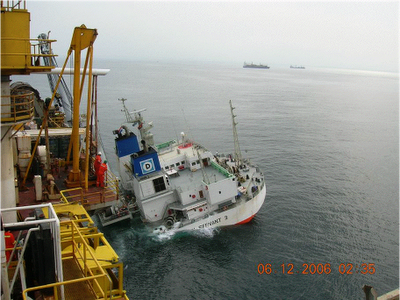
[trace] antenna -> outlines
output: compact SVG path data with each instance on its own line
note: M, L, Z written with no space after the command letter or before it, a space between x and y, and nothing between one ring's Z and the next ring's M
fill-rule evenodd
M143 147L146 152L147 152L148 148L148 146L153 146L154 144L153 136L150 132L150 129L153 128L153 124L154 123L150 122L145 126L144 125L144 120L142 115L140 114L145 111L146 111L146 109L134 110L133 112L129 112L127 107L125 105L125 101L128 99L122 98L117 100L122 101L123 107L122 111L125 113L126 121L128 123L132 123L133 126L138 125L138 129L140 134L141 139L145 141L145 143ZM133 119L132 114L134 114L134 118Z
M185 126L186 125L189 138L189 140L192 140L193 142L194 138L188 123L186 119L185 113L183 108L181 108L182 114L185 122Z
M128 99L122 98L117 100L122 101L123 109L120 111L123 111L125 114L126 119L128 123L134 123L134 121L127 108L125 105L125 101Z

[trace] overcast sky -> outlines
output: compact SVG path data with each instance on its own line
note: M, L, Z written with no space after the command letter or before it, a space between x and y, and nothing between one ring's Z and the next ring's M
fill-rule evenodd
M399 68L399 1L385 2L302 2L261 1L257 2L241 1L204 2L184 1L175 2L167 1L48 1L28 1L27 5L31 15L31 38L35 38L39 33L51 31L50 38L58 40L53 48L55 53L64 58L71 41L73 28L82 24L98 30L98 35L95 45L95 58L100 58L160 61L169 60L177 60L219 62L236 62L241 65L244 61L280 66L287 66L291 64L303 65L310 67L324 67L387 71L397 72Z

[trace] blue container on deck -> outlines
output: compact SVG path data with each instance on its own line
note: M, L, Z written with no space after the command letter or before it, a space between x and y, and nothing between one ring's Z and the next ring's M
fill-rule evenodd
M116 153L120 158L140 151L140 149L137 137L135 134L131 133L130 135L126 135L118 137L115 141L116 145Z

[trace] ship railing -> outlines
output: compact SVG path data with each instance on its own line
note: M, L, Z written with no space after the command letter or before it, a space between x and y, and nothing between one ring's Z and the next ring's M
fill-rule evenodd
M116 177L114 173L110 171L107 171L106 182L105 184L107 188L117 195L117 200L119 197L119 181L118 177Z
M219 164L213 161L211 161L211 166L226 177L228 178L232 178L234 175L232 174Z
M263 178L261 178L259 182L256 183L258 184L253 185L247 189L247 191L243 196L247 197L246 198L246 201L248 201L252 199L258 195L261 191L263 188L267 188L264 186L265 182ZM257 187L257 188L254 192L251 190L253 187Z
M16 52L9 52L5 49L1 54L1 59L2 69L13 70L18 70L23 67L31 71L47 71L52 69L56 66L49 66L45 64L45 59L50 59L58 55L52 53L52 43L58 40L44 39L16 38L17 37L3 37L2 35L1 39L2 45L10 45L8 44L16 45L15 48L20 49L27 49L26 51ZM48 54L41 53L41 48L45 44L48 50Z
M25 0L5 1L2 0L1 3L1 8L7 11L10 11L14 9L26 9L26 2Z
M172 151L173 150L173 146L177 144L177 141L175 140L170 140L172 141L165 142L161 144L155 145L156 148L159 153L163 153Z
M118 263L114 261L110 261L105 263L98 259L93 251L101 244L109 245L102 233L93 232L93 228L83 227L79 227L82 222L91 222L90 218L73 220L62 221L61 225L63 229L60 233L61 237L60 239L62 248L62 259L64 263L71 263L67 260L72 260L77 263L80 273L81 278L74 279L30 288L23 291L23 298L28 300L27 293L49 288L53 288L54 295L54 299L65 299L58 293L63 286L67 291L69 288L74 289L74 285L81 283L85 283L88 288L93 299L113 299L123 297L127 299L122 286L123 282L123 268L122 263ZM114 280L110 276L115 276L111 269L117 269L119 278ZM83 296L85 291L81 291ZM118 284L114 283L118 280ZM91 240L91 246L89 243Z
M1 95L1 124L10 123L17 123L26 122L30 120L34 117L34 101L35 97L33 92L28 93L16 95Z
M64 190L60 192L61 196L61 201L65 203L80 202L84 207L86 206L109 202L109 200L117 200L119 196L119 189L114 182L114 186L110 185L99 191L93 192L85 192L83 188L80 187Z

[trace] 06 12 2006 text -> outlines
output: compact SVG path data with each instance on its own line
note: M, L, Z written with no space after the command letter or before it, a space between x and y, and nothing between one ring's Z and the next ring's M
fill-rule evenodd
M327 275L334 271L338 272L338 273L343 275L360 274L375 274L376 271L374 263L341 263L334 267L329 263L303 263L300 268L296 268L293 263L283 263L278 266L274 266L270 263L259 263L257 266L257 270L258 274L268 274L266 275L275 274L283 274L292 275L296 274L311 275L317 274L321 275L323 274Z

